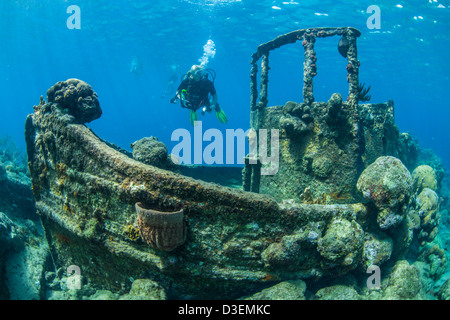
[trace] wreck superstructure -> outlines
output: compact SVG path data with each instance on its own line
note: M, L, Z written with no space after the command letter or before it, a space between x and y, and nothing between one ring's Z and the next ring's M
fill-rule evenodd
M259 46L252 56L250 78L251 97L250 102L250 126L257 134L262 127L269 132L273 129L279 129L280 167L276 175L260 175L260 162L255 159L252 166L248 158L244 172L244 190L272 194L277 200L288 199L301 199L316 203L348 203L360 201L360 196L355 188L357 179L363 169L381 155L394 155L407 163L414 152L411 148L412 139L408 135L401 136L395 124L393 102L359 105L359 73L360 63L357 56L357 38L362 34L358 29L348 27L336 28L324 27L297 30L280 36ZM302 103L289 101L283 106L268 107L269 52L295 42L300 42L304 49ZM340 94L333 94L327 102L315 102L313 91L313 78L317 75L319 62L317 54L314 47L316 40L335 36L340 37L338 49L340 54L346 57L347 62L342 64L347 71L348 95L345 101ZM259 61L261 61L260 84L259 95L257 78Z
M93 287L121 292L129 290L132 279L151 279L167 290L169 298L236 298L281 281L343 275L349 272L365 272L367 266L395 261L405 254L411 241L404 241L413 233L407 213L403 211L395 232L381 229L377 223L378 208L368 203L356 189L356 183L360 172L379 157L388 155L398 157L407 165L414 166L414 145L408 135L399 134L393 115L393 103L357 105L358 63L356 53L356 38L360 33L354 28L316 28L295 31L260 46L253 56L251 78L251 126L255 129L280 129L280 171L274 176L260 176L258 169L260 165L247 162L243 171L244 190L217 185L182 175L177 170L165 169L133 159L130 154L99 138L84 124L102 115L97 96L88 84L75 78L60 82L49 89L47 103L43 99L26 121L25 130L29 166L37 211L41 218L51 250L55 269L78 265L84 277ZM344 102L339 94L333 95L328 102L314 102L312 87L316 60L314 50L315 38L341 34L348 39L349 89L349 100ZM286 43L301 41L305 49L303 103L287 102L284 106L267 107L268 52ZM257 61L262 57L261 90L258 103L256 85Z

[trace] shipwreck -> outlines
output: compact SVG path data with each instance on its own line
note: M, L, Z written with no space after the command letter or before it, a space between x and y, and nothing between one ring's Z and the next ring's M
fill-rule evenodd
M131 154L100 138L84 124L102 116L97 95L87 83L74 79L59 82L48 90L47 95L26 119L25 130L29 168L36 207L45 231L55 269L78 265L84 281L99 289L128 292L133 279L151 279L166 289L169 298L238 298L281 281L297 279L319 279L344 275L350 272L365 274L367 267L396 262L404 256L415 237L426 234L422 241L428 241L433 230L416 214L414 198L423 190L415 187L412 171L417 165L418 147L409 134L399 132L395 124L393 103L359 104L359 63L357 55L357 39L361 33L356 28L312 28L293 31L259 46L252 56L250 78L251 97L250 110L251 128L279 129L280 148L279 169L277 175L260 175L261 163L249 155L241 174L242 187L231 187L201 180L201 174L182 165L145 163ZM288 102L283 106L268 107L269 51L298 41L304 49L303 80L303 102ZM314 41L331 36L340 39L339 52L348 59L342 66L348 70L348 99L336 93L326 102L314 102L313 80L321 56L314 51ZM373 178L392 175L393 186L387 186ZM228 168L207 168L208 176ZM260 91L257 82L259 60L261 64Z

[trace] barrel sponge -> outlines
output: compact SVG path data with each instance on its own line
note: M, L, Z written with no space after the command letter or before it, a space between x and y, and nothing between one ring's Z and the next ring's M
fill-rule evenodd
M173 212L164 212L145 208L142 203L138 202L135 206L137 214L137 223L142 239L148 243L153 248L165 251L171 251L185 242L186 238L186 226L184 220L184 216L183 209Z

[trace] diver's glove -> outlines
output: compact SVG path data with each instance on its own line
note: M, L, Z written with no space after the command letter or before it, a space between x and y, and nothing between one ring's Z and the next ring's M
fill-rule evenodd
M171 103L175 104L178 100L178 97L175 97L171 99L170 102Z

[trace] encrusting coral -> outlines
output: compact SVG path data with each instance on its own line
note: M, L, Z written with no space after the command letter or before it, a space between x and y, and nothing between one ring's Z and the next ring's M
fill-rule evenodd
M322 256L333 263L342 264L340 265L355 267L359 261L359 255L360 257L364 241L364 231L358 223L354 221L351 222L345 219L334 219L330 224L325 234L318 242L318 251Z
M132 241L137 241L140 237L140 233L138 229L134 226L132 225L128 225L124 227L123 231L124 233L127 237L129 239Z

